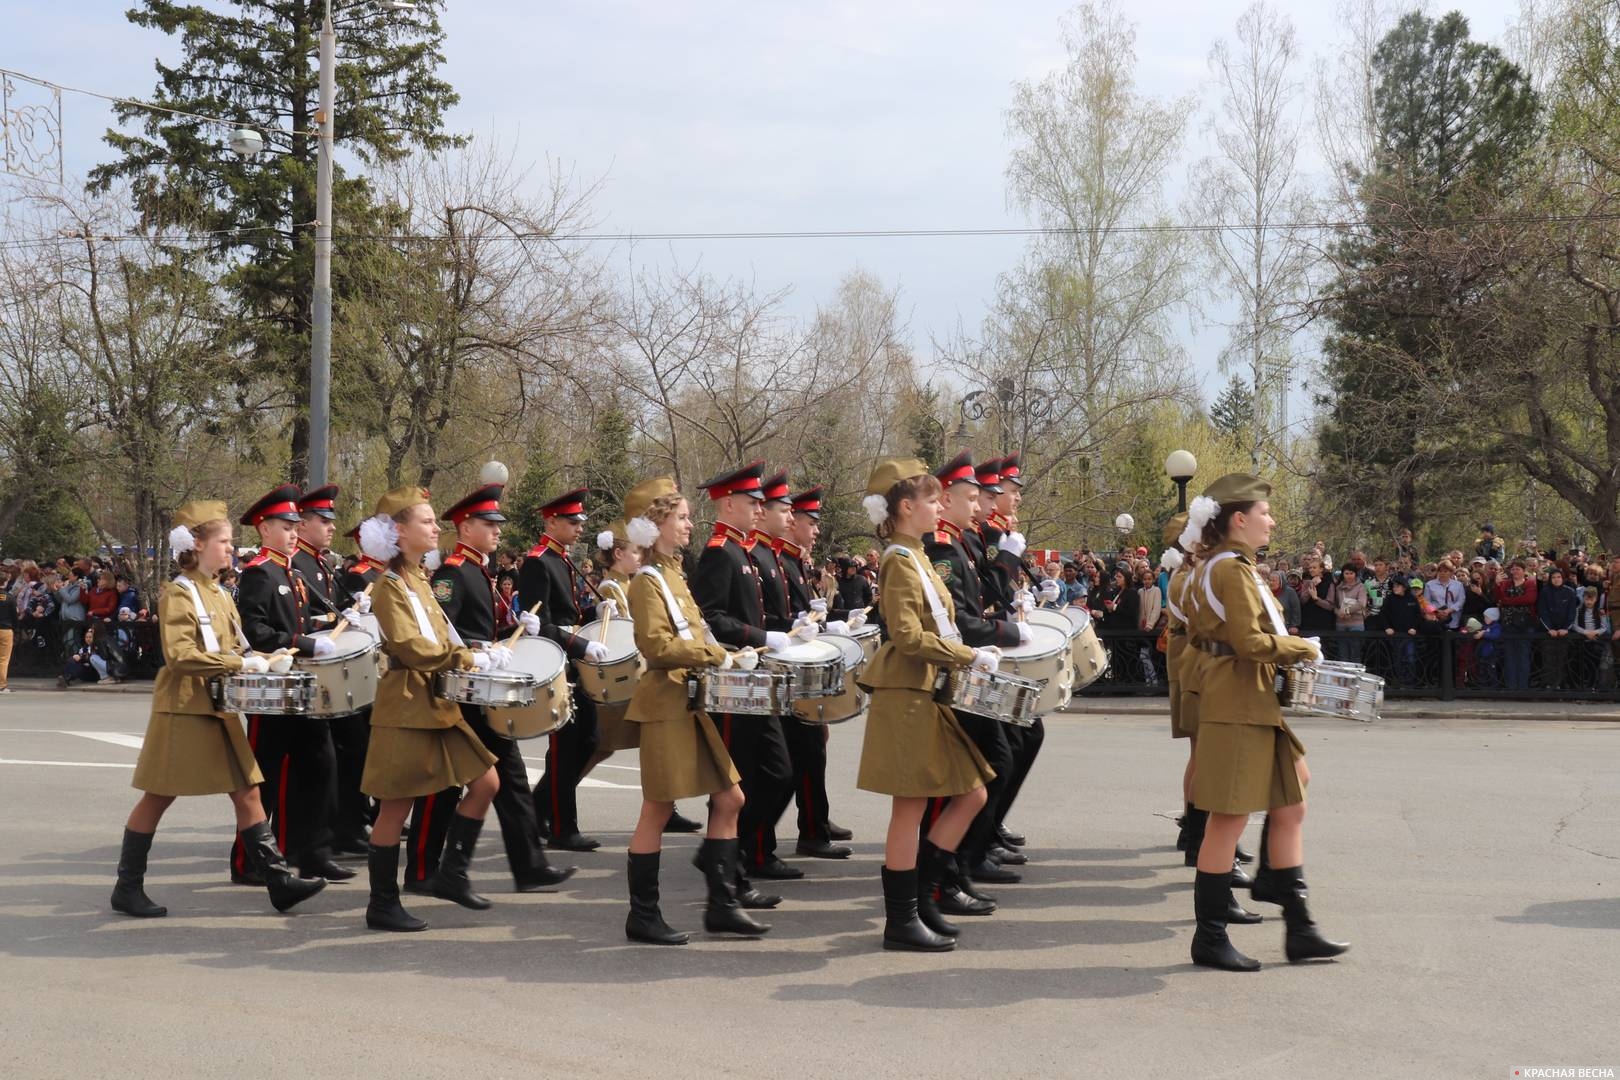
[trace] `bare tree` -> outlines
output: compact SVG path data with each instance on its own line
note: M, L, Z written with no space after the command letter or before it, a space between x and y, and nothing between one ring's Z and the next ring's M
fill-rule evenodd
M1329 167L1330 180L1327 199L1342 210L1353 210L1357 205L1357 180L1373 170L1380 144L1374 96L1376 78L1373 57L1379 43L1403 13L1427 10L1427 0L1338 0L1337 13L1342 35L1334 47L1332 59L1317 59L1315 103L1318 142Z

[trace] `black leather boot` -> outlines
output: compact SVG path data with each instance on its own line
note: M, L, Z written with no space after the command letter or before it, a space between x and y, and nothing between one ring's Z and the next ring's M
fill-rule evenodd
M959 850L949 859L947 876L941 879L935 903L941 913L948 915L977 917L990 915L997 909L993 899L983 899L971 893L967 888L968 878L962 869L964 860Z
M676 931L664 921L659 905L659 875L661 852L640 854L632 852L628 856L627 874L630 898L630 910L625 927L626 937L633 941L658 945L685 945L690 938L686 933Z
M918 870L895 871L883 866L881 872L886 917L883 938L883 948L887 950L931 951L948 951L955 948L955 938L937 934L919 919L918 901Z
M919 851L918 870L917 912L923 923L934 933L954 938L960 935L959 928L945 919L937 906L936 889L951 876L955 853L945 851L927 840L922 840Z
M473 910L487 910L491 905L491 901L472 890L468 873L470 864L483 823L481 819L470 818L459 814L454 815L447 831L444 850L441 855L438 869L431 883L432 894L436 897L449 900Z
M1205 833L1208 819L1208 812L1189 804L1184 828L1186 843L1182 849L1184 853L1184 866L1196 867L1198 862L1198 853L1201 847Z
M1233 902L1229 874L1200 872L1196 874L1194 891L1196 922L1196 929L1191 945L1191 959L1195 964L1233 972L1256 971L1260 969L1260 963L1238 952L1230 941L1226 929L1226 912Z
M957 874L956 883L963 893L974 899L995 905L998 901L995 896L987 893L978 887L971 876L972 857L959 849L957 856Z
M428 923L409 914L401 905L398 881L400 847L397 843L387 847L368 845L368 867L370 895L366 911L366 924L370 929L398 932L418 932L428 929Z
M1350 942L1334 942L1323 937L1311 916L1307 904L1307 891L1302 866L1283 869L1274 869L1272 873L1283 898L1281 902L1286 926L1285 941L1285 955L1290 962L1296 963L1309 960L1328 959L1342 954L1350 948Z
M1177 818L1178 834L1176 845L1177 851L1186 851L1188 842L1189 824L1193 804L1186 802L1183 815Z
M156 904L144 893L144 877L154 834L136 832L125 827L117 868L117 881L111 896L111 906L114 911L139 918L152 918L166 916L167 908Z
M1250 901L1282 904L1284 899L1271 869L1269 849L1269 832L1270 824L1268 815L1263 825L1258 856L1258 863L1250 888Z
M738 854L738 841L734 838L728 840L706 839L699 846L698 857L707 886L707 902L704 915L704 928L707 932L758 936L770 931L770 925L757 922L744 912L737 898L732 881Z
M277 911L284 912L323 890L328 885L324 878L300 878L291 868L276 845L267 821L262 821L241 831L240 835L249 862L265 883L273 905Z

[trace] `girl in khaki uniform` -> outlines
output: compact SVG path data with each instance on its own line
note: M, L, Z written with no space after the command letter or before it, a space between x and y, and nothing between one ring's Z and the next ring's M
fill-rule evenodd
M1290 962L1341 955L1349 946L1324 939L1309 916L1302 866L1302 828L1308 779L1303 747L1283 720L1273 684L1277 667L1320 660L1320 648L1312 642L1288 635L1255 568L1255 550L1267 544L1274 524L1269 511L1269 484L1246 474L1229 474L1216 480L1189 512L1193 521L1203 521L1198 605L1192 616L1192 646L1197 649L1201 686L1192 802L1210 815L1198 857L1195 896L1197 927L1190 952L1194 963L1234 971L1257 971L1260 964L1235 950L1225 930L1233 902L1231 877L1236 843L1252 811L1269 810L1266 895L1255 896L1282 904L1286 925L1285 952Z
M759 936L771 928L752 919L740 906L733 883L738 873L738 816L745 802L737 771L710 716L688 703L687 675L692 668L731 667L732 655L709 638L700 609L689 590L678 553L690 540L692 524L688 503L669 478L655 478L633 487L624 500L627 538L643 546L645 567L630 580L628 597L636 644L646 664L625 716L639 728L642 806L629 846L627 873L630 903L625 932L631 940L660 945L685 945L689 935L674 930L663 919L659 905L660 840L678 799L709 795L708 829L694 860L708 884L703 928L709 932Z
M323 889L324 878L302 879L293 874L273 839L257 789L263 778L238 716L215 708L210 682L240 672L265 673L270 667L266 657L240 654L240 620L235 604L216 579L230 563L234 540L224 502L199 500L177 510L168 542L182 573L164 587L157 605L164 662L154 685L151 715L131 785L144 792L126 822L112 903L113 910L136 917L161 917L168 911L144 894L144 876L153 835L164 813L178 796L228 793L235 809L236 822L249 860L263 878L275 909L282 912Z
M858 682L871 695L857 782L859 788L893 796L882 877L886 914L883 944L885 949L946 951L957 943L935 905L935 888L943 884L961 887L954 851L986 800L985 784L996 776L950 710L933 699L934 684L941 667L965 667L994 672L1000 660L995 649L973 649L961 643L950 594L926 557L920 538L938 526L940 483L919 459L882 460L869 478L865 506L880 539L891 542L879 565L879 609L886 637ZM950 796L949 804L919 846L919 829L929 797Z
M380 801L367 852L371 892L366 914L368 928L404 932L425 930L428 923L409 914L399 901L398 875L400 830L415 798L465 784L431 888L434 895L479 910L491 905L472 890L467 872L484 818L499 786L493 756L463 718L457 705L434 694L433 675L447 670L494 670L510 660L510 651L498 644L478 653L456 643L421 564L424 554L437 548L439 527L425 489L405 486L385 493L360 528L362 551L390 568L372 587L371 604L390 664L377 686L361 790Z

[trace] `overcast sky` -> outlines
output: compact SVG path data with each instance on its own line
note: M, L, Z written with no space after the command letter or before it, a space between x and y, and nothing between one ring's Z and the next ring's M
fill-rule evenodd
M447 15L447 78L462 95L451 126L479 136L496 135L525 159L551 158L583 177L605 180L595 208L604 232L672 232L991 227L1026 224L1005 208L1005 111L1014 81L1050 72L1064 60L1057 25L1070 4L1033 0L1010 4L892 0L804 4L518 0L452 0ZM855 266L901 288L914 348L925 361L933 355L929 337L978 324L999 272L1015 263L1024 241L1014 238L714 240L639 244L620 259L697 261L710 273L753 278L762 289L793 288L793 310L809 314ZM149 95L155 82L151 60L178 54L173 41L126 23L124 1L80 0L54 4L0 0L0 66L112 94ZM1207 91L1207 56L1213 41L1228 35L1247 0L1141 0L1128 6L1138 20L1139 87L1154 95ZM65 99L67 168L80 174L103 158L108 111L99 101L71 94ZM1310 64L1336 47L1335 0L1282 0L1280 5L1295 21L1307 64L1296 74L1308 83ZM1518 8L1517 0L1471 0L1433 10L1463 9L1477 36L1497 39ZM1188 329L1183 336L1208 397L1220 386L1214 367L1223 331ZM1201 118L1194 126L1173 183L1205 152Z

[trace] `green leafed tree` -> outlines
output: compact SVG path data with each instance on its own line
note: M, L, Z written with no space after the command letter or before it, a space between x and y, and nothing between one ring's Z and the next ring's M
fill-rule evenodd
M1254 397L1251 387L1241 378L1235 374L1210 407L1210 419L1214 426L1224 435L1236 441L1242 440L1248 435L1254 420Z
M216 117L260 131L266 150L250 161L232 153L219 126L126 103L115 107L121 127L105 136L116 157L91 172L90 190L101 193L127 180L144 223L154 231L178 227L209 234L208 244L241 315L239 350L246 359L238 377L268 385L290 418L290 478L303 480L308 459L308 369L317 151L318 39L327 0L232 0L224 5L138 0L127 14L132 23L180 39L181 57L173 66L159 62L152 102L165 108ZM443 59L442 0L417 0L413 10L395 12L368 0L331 3L337 33L335 139L339 154L372 165L396 161L415 148L434 150L460 141L444 132L444 116L458 96L438 74ZM373 216L365 179L335 170L333 193L337 232L366 233ZM342 276L337 274L335 303L342 304ZM334 353L335 368L346 358Z

